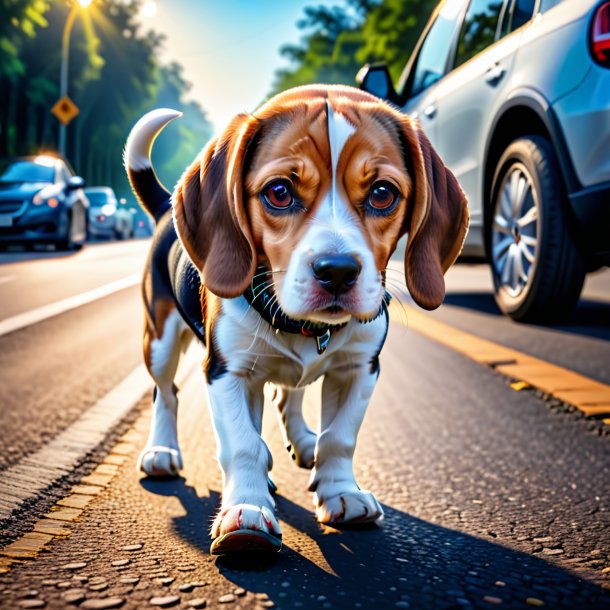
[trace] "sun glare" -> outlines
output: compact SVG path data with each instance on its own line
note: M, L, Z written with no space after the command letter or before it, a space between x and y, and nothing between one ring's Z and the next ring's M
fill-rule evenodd
M143 18L151 18L155 16L157 12L157 3L153 0L147 0L142 6L140 13Z
M54 167L57 158L47 155L42 154L44 155L39 155L34 159L34 163L47 167Z

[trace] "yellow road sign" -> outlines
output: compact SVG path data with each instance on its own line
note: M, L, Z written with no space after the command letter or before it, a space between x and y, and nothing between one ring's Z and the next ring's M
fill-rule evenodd
M59 99L52 108L51 112L62 124L66 125L74 119L79 113L79 109L73 101L66 95Z

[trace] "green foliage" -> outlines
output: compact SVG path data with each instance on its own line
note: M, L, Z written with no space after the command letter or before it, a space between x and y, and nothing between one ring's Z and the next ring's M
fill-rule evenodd
M127 195L129 188L122 165L122 152L129 130L142 114L161 105L182 110L185 115L161 136L155 150L159 157L157 168L170 188L210 136L212 128L203 110L197 104L183 100L190 87L184 78L179 65L162 66L157 55L164 39L154 32L142 33L136 20L140 1L127 3L122 0L96 0L89 9L78 14L70 38L69 75L69 94L81 112L68 127L67 156L77 172L92 185L110 185L122 196ZM58 139L58 122L49 112L58 97L62 34L70 8L66 0L3 0L0 6L0 101L0 156L24 154L55 150Z
M4 0L0 5L0 77L13 82L25 72L25 65L19 56L22 41L28 38L33 38L36 34L37 28L44 28L47 24L44 15L49 7L49 2L42 0Z
M281 54L292 62L289 67L277 71L273 89L274 93L290 87L317 82L349 84L353 85L356 73L363 64L381 62L386 63L394 79L398 79L426 23L436 4L437 0L346 0L346 5L331 7L306 7L304 18L297 24L305 33L300 44L282 47Z

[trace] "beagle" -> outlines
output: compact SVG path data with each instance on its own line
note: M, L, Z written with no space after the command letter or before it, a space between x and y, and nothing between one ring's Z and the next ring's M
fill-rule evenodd
M142 286L145 309L144 360L156 384L150 435L137 464L149 476L176 476L183 465L177 437L177 397L173 380L181 351L193 335L208 348L203 366L223 479L222 504L211 528L211 553L223 554L248 550L277 551L281 546L281 530L273 511L275 504L268 475L273 459L261 435L264 383L274 383L274 399L286 444L300 467L311 469L310 484L317 521L327 524L363 524L379 520L384 512L372 492L360 488L354 477L352 462L357 435L379 374L379 356L388 328L388 298L384 271L401 235L409 233L404 263L407 286L414 300L424 309L438 308L444 297L444 274L460 253L468 226L467 197L415 122L385 102L352 87L315 85L291 89L274 97L253 114L238 114L221 136L209 143L180 178L171 197L156 178L149 156L156 134L181 113L164 108L148 113L133 128L126 143L125 164L136 197L157 222ZM302 416L303 388L323 375L320 431L313 432Z

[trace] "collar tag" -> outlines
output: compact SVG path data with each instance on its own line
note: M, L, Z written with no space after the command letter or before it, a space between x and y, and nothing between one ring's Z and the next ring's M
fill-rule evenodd
M326 350L331 338L331 332L328 328L325 333L321 335L316 335L315 340L316 338L317 350L319 355L323 354Z

